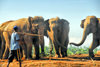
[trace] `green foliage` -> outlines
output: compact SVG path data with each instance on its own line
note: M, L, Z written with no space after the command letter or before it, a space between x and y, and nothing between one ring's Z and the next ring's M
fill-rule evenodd
M79 54L79 53L84 54L89 54L89 47L84 47L86 46L82 47L79 47L78 45L78 47L70 45L70 48L69 46L67 53L68 51L68 55ZM94 50L94 54L96 54L98 50L96 47Z
M79 47L75 46L70 45L70 46L67 51L68 56L69 55L80 54L78 53L85 54L89 54L89 48L84 46L84 47L77 46ZM47 56L49 56L51 47L52 47L52 44L51 46L52 43L49 43L49 46L45 46L44 49L46 57ZM51 56L55 56L55 50L53 45L53 49ZM97 53L98 49L96 47L94 50L94 54ZM32 50L32 54L33 56L34 48L34 44ZM40 55L41 53L41 46L39 49Z
M79 54L79 53L84 54L88 54L89 50L88 52L89 48L87 47L78 47L70 45L70 48L69 46L67 53L68 51L68 55Z
M96 54L98 50L96 47L94 50L94 54Z

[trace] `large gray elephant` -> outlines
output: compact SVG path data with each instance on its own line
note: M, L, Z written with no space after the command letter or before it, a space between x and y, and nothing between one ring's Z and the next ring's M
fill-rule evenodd
M75 43L69 43L72 44L76 46L79 46L83 44L86 39L87 35L89 35L91 32L93 35L93 40L90 47L89 48L89 55L91 58L94 57L93 51L98 45L99 47L100 41L99 43L100 39L100 18L98 18L94 16L87 16L86 19L82 20L81 23L81 28L84 28L83 32L83 36L81 41L79 41L81 42L77 44Z
M61 47L61 51L62 57L68 56L67 55L67 48L69 41L69 35L68 37L69 29L69 22L67 20L61 19L58 17L54 18L51 18L49 21L49 19L45 21L46 26L45 31L47 31L47 34L45 33L46 36L50 36L49 37L54 45L55 46L56 54L59 56L57 57L61 57L59 51L59 47Z
M5 28L4 31L13 31L13 27L16 26L20 27L19 28L19 32L23 32L35 34L42 34L42 33L44 29L44 19L40 16L36 16L33 18L31 17L27 18L23 18L8 24ZM22 49L24 49L26 58L31 59L32 59L32 46L34 43L35 49L35 55L36 55L35 59L39 59L39 41L39 36L35 36L27 35L24 37L24 45L20 45L22 46ZM6 54L7 56L9 52L8 53L10 46L10 40L11 32L3 32L3 35L6 43L5 48L4 56L2 57L7 58ZM19 34L19 37L21 37L21 34ZM41 39L43 36L40 37ZM43 45L42 47L44 48Z

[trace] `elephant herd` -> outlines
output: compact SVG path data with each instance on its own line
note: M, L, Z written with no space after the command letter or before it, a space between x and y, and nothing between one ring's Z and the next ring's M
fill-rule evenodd
M10 51L10 43L11 33L13 32L13 28L14 26L18 26L19 28L19 32L29 33L34 34L38 34L43 36L37 36L25 35L24 39L20 42L19 43L22 51L23 50L24 50L25 58L30 59L32 59L32 45L34 44L35 51L34 49L35 55L35 59L39 59L40 58L39 55L39 43L41 46L41 53L42 51L43 55L45 55L44 50L44 36L48 37L49 39L54 45L56 53L58 56L59 57L67 57L67 48L69 41L69 23L68 21L64 19L60 19L59 17L48 19L44 21L44 18L40 16L37 16L33 17L23 18L15 21L11 20L13 21L8 21L1 24L0 25L0 59L7 59ZM72 44L76 46L79 46L83 44L86 39L87 35L89 35L91 32L93 35L93 40L90 47L89 48L89 55L90 57L94 57L93 50L94 49L98 46L99 46L100 36L100 18L98 18L95 16L87 16L86 19L82 20L81 23L81 28L84 28L83 35L81 42L77 44L72 42L69 44ZM22 34L19 34L19 36L20 38Z

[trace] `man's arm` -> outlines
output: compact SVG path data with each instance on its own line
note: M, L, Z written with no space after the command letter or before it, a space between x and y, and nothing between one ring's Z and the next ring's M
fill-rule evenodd
M16 40L19 41L20 41L24 38L25 34L23 34L23 35L20 39L19 36L20 35L16 34Z

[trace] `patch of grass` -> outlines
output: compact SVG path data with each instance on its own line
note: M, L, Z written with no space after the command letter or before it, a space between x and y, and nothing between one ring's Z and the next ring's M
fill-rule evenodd
M41 65L44 66L44 64Z

